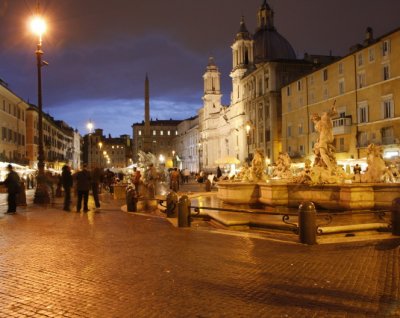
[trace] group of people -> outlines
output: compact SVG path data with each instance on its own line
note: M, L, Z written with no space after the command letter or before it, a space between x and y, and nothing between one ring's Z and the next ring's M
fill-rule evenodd
M91 189L96 209L100 208L99 191L100 184L107 182L111 177L103 172L100 168L96 167L89 171L86 164L84 164L82 169L74 174L72 174L71 169L67 164L63 166L61 175L59 181L64 190L64 199L63 210L70 211L71 201L71 191L74 185L76 187L77 199L76 211L80 212L82 208L82 201L83 203L83 211L85 212L89 211L88 204L89 192ZM8 197L7 201L8 205L7 214L15 214L17 206L17 195L22 192L24 187L21 183L21 179L18 174L14 171L13 167L10 163L7 168L8 170L8 175L2 184L7 188Z

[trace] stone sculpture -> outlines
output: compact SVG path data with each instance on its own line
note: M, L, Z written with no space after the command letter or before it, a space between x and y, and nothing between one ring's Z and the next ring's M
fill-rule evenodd
M277 178L286 179L291 178L292 174L290 170L291 165L291 161L290 156L286 153L281 152L278 157L273 173L273 177Z
M390 172L387 168L383 159L382 154L382 147L374 144L369 144L367 152L367 162L368 166L367 170L361 177L361 182L373 182L371 183L383 182L386 174L388 180L392 180L394 175L390 176Z

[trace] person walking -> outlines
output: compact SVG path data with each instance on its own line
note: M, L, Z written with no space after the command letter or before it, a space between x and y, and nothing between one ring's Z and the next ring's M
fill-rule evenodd
M90 173L87 169L87 164L83 164L83 169L75 174L76 184L78 197L77 200L77 212L80 212L82 205L82 198L83 200L83 204L84 212L88 212L88 197L91 184L91 177Z
M6 213L7 214L14 214L16 213L17 201L17 195L21 190L20 182L20 178L17 173L13 170L12 164L8 164L7 168L9 172L4 182L5 187L6 186L8 194L8 209Z
M139 170L135 167L134 166L132 178L132 182L135 188L136 193L138 194L139 192L139 186L141 178L141 175L140 170Z
M63 210L66 211L70 211L71 195L71 189L73 184L73 180L70 167L68 165L64 165L62 169L61 180L62 185L64 189L64 205Z
M180 175L177 169L178 168L174 168L171 173L170 176L170 188L175 192L177 192L179 189L179 185Z
M102 170L98 167L94 167L94 168L91 173L91 185L92 193L94 200L96 209L99 209L100 207L99 194L99 188L101 181L103 178L103 174Z

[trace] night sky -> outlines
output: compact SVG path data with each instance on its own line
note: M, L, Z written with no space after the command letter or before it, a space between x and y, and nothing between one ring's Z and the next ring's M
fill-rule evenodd
M86 133L85 123L91 118L97 128L103 128L107 135L131 134L131 123L142 121L144 109L144 80L147 72L150 80L151 117L161 119L182 119L195 115L202 104L203 75L209 56L214 56L222 74L223 103L229 105L231 57L231 44L239 27L240 17L244 15L249 31L253 33L256 25L256 14L262 0L107 0L41 0L41 6L49 24L43 43L44 59L50 63L43 70L43 109L58 119L62 119L82 133ZM279 32L288 39L300 58L307 52L313 54L325 54L346 55L350 46L363 41L366 27L371 26L374 30L374 36L380 36L400 26L400 0L268 0L275 13L275 24ZM27 22L35 7L36 0L0 0L0 78L9 84L9 88L22 98L37 104L35 59L36 39L27 28Z

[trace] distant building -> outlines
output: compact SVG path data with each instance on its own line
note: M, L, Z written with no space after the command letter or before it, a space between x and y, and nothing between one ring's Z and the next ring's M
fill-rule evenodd
M173 156L173 152L176 153L175 147L173 141L178 134L177 126L182 120L152 120L150 117L150 106L149 83L148 78L146 74L145 87L145 120L140 123L135 123L132 125L133 133L133 161L137 163L139 151L150 152L158 158L161 154L166 159Z
M103 168L118 169L125 168L132 163L132 142L129 135L122 135L119 137L103 136L103 129L97 129L93 132L84 136L84 146L83 159L88 165L89 169L96 167Z
M0 79L0 124L1 128L0 143L0 161L17 163L27 165L30 163L26 152L26 112L29 106L29 105L9 89L7 83L6 83Z
M78 159L74 158L74 153L79 152L79 149L75 149L74 142L74 138L75 130L63 121L56 120L50 115L43 113L43 140L45 163L45 168L52 168L56 170L61 170L62 166L66 164L71 164ZM34 104L29 104L29 107L26 111L26 131L27 135L26 144L26 152L31 167L37 167L38 145L39 141L38 136L38 109Z
M335 138L336 154L337 159L362 158L366 156L366 147L371 143L383 145L384 149L384 157L400 157L400 28L376 39L373 36L372 29L368 28L364 42L351 47L351 53L341 59L301 77L282 88L283 118L282 122L283 150L288 152L291 157L312 157L314 145L317 141L318 135L309 117L314 113L320 113L329 109L334 103L338 112L338 117L333 119L333 133Z
M174 158L175 164L179 169L188 169L192 172L197 172L201 169L200 156L200 148L199 121L197 116L184 120L178 124L177 128L178 134L174 139L173 143L175 144L176 157Z

